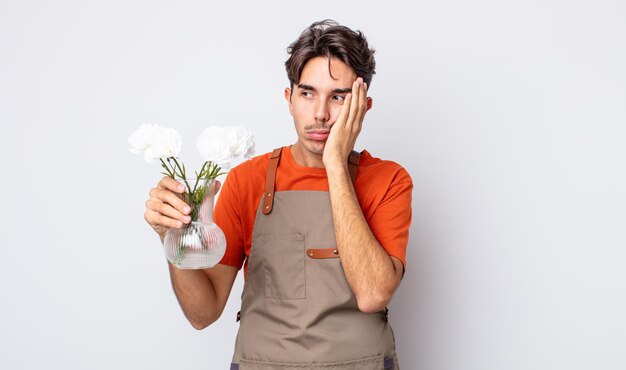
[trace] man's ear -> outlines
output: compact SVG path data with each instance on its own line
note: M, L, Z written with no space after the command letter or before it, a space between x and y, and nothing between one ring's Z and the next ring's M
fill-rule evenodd
M368 111L372 108L373 102L373 101L371 97L367 97L366 101L367 107L367 111Z
M291 113L293 116L293 112L291 100L292 91L291 88L287 87L286 89L285 87L284 94L285 100L286 100L289 106L290 115Z

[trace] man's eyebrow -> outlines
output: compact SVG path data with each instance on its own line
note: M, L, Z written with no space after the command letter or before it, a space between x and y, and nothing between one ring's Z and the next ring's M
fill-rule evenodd
M350 88L337 88L332 91L335 93L349 93L353 90Z
M344 93L348 93L352 91L352 89L350 88L336 88L332 90L333 93L337 93L341 94ZM306 84L297 84L298 88L305 90L309 90L316 91L316 90L313 86Z
M305 84L297 84L298 88L305 90L311 90L315 91L315 88L313 86Z

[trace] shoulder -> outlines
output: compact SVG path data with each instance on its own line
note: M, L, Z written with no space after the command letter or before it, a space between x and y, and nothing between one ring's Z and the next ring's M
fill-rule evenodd
M406 169L396 162L390 160L386 160L372 156L366 149L361 154L359 165L359 171L356 179L359 180L359 174L369 183L373 182L379 184L386 184L389 186L404 184L405 185L412 185L412 180Z
M250 177L250 176L254 177L259 175L264 176L269 164L269 160L271 156L271 152L268 152L254 157L241 163L230 170L228 176L233 177L246 179Z
M243 162L231 169L230 173L246 173L252 171L258 170L260 166L267 166L269 159L271 155L271 151L251 158Z
M236 189L239 197L242 197L249 193L253 195L263 191L265 182L265 178L271 155L271 151L254 157L241 163L229 170L224 185L226 187Z

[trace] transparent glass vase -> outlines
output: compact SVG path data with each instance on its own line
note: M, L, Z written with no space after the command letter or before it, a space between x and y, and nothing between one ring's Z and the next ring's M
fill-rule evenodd
M164 248L167 259L175 266L180 269L201 269L214 267L221 259L226 251L226 241L224 233L213 221L213 209L216 192L215 180L199 179L196 186L196 179L188 179L187 181L179 180L186 188L190 186L192 190L179 195L191 208L191 222L180 228L170 228L165 235Z

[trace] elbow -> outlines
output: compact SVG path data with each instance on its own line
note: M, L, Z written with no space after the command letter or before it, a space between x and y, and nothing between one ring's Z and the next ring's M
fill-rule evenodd
M381 294L374 294L362 295L359 297L357 297L357 305L360 312L367 313L376 313L384 310L391 300L392 294L385 293Z
M206 315L208 316L200 317L201 316L195 317L190 317L188 316L187 318L192 327L197 330L202 330L206 328L212 324L218 319L220 315Z
M196 320L191 321L190 319L190 323L194 329L198 330L202 330L211 325L212 323L212 322Z
M356 289L353 289L356 297L358 308L362 313L375 313L383 311L390 303L394 294L400 283L403 271L402 262L396 259L392 259L395 273L394 278L376 283L363 284Z
M201 330L211 325L210 323L206 323L199 321L190 321L192 327L197 330Z

